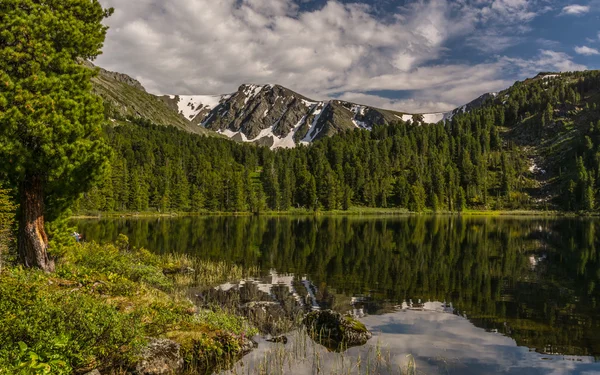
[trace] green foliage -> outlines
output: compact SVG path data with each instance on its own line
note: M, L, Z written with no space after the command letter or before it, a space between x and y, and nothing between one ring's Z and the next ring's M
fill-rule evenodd
M189 260L184 257L158 256L146 250L129 247L127 237L122 235L118 246L87 243L74 245L65 249L64 256L54 276L35 271L25 271L19 268L10 268L0 275L0 343L0 375L67 374L78 373L85 369L98 368L102 370L130 369L135 362L140 349L146 342L148 337L177 336L170 333L180 331L204 338L196 349L204 353L210 351L213 359L240 346L240 339L256 332L246 321L222 311L206 311L196 316L196 308L183 291L199 282L207 286L203 277L166 276L162 269L179 269L189 266ZM215 275L226 271L219 265L204 264L198 267L203 274L209 270Z
M42 181L50 220L55 218L75 200L80 192L87 191L104 169L108 150L101 138L100 125L103 118L103 107L100 99L91 93L91 78L95 72L80 64L79 59L92 59L99 55L107 29L101 23L112 11L104 10L97 0L55 0L47 1L25 0L9 0L0 2L0 103L0 160L7 161L0 164L0 173L6 173L12 185L19 187L26 176L38 176Z
M9 194L9 190L5 189L4 190L0 184L0 271L2 266L2 257L8 253L9 246L12 242L13 238L12 234L14 221L14 216L16 208L11 199Z
M66 363L60 359L60 355L52 355L55 359L50 358L46 361L38 354L30 350L23 341L18 342L19 348L19 360L22 361L19 365L16 373L24 375L51 374L57 374L68 373L68 367ZM64 347L64 343L57 342L56 348Z
M49 244L48 251L51 256L59 258L64 256L70 246L74 244L75 240L71 235L74 231L74 229L69 222L69 218L71 214L71 210L66 210L52 221L46 223L46 229L50 239Z
M174 288L172 280L163 274L162 262L161 258L143 249L129 250L128 240L124 236L119 238L116 246L111 245L99 246L95 244L86 244L70 248L66 255L65 264L56 271L58 276L76 280L83 285L90 285L105 275L107 279L104 284L100 285L100 289L118 290L118 295L133 295L136 291L136 283L143 283L168 292Z
M486 135L494 126L488 121L476 134L459 122L454 128L442 125L416 126L400 123L384 127L376 127L373 132L358 130L322 140L309 147L274 152L265 148L184 133L173 128L156 126L141 120L132 119L133 124L105 127L106 137L116 152L110 172L98 187L94 188L79 201L76 209L80 212L115 211L197 211L261 212L267 210L281 211L293 208L337 210L358 206L420 210L434 207L440 211L455 210L460 187L464 188L466 203L472 207L486 208L480 197L496 196L496 191L503 191L501 183L516 185L517 173L504 173L502 181L498 170L499 160L512 171L525 169L517 150L491 149Z
M17 373L28 374L38 373L69 374L76 369L100 363L106 366L127 365L128 358L121 353L124 348L133 348L139 346L143 341L140 334L141 324L135 315L122 313L101 299L82 293L77 293L67 289L56 289L44 275L18 270L12 270L0 276L0 295L4 296L0 302L0 340L5 344L0 349L0 373L11 374Z
M195 316L198 321L215 330L223 330L238 335L244 335L251 337L259 333L257 329L249 325L247 320L237 315L218 309L216 310L202 310Z

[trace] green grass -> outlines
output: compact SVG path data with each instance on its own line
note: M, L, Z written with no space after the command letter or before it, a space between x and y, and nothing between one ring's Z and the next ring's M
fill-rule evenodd
M264 211L259 214L262 216L378 216L440 215L459 215L467 216L471 215L484 216L592 216L596 215L595 213L573 212L550 210L519 209L513 210L489 210L467 209L462 212L441 211L435 212L429 209L423 212L412 212L405 209L387 208L352 207L348 210L320 210L316 211L302 208L295 208L285 211ZM155 211L147 212L134 212L82 213L73 216L72 218L77 219L118 218L155 217L217 216L251 216L254 214L247 212L218 212L212 211L159 213Z
M200 285L208 286L247 275L238 267L219 263L195 262L184 256L157 256L143 249L130 249L126 236L121 236L115 245L100 245L93 243L72 246L64 251L65 257L59 261L55 275L13 266L4 268L0 277L0 374L64 374L79 373L99 368L103 374L120 374L132 368L140 350L147 342L149 337L168 338L180 341L188 367L197 366L200 372L226 364L240 348L242 339L257 333L244 319L218 309L198 312L196 306L188 297L189 288ZM191 269L196 272L166 276L163 269Z

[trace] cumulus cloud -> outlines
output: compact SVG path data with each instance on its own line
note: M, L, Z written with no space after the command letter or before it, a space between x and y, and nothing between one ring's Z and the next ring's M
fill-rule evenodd
M538 55L535 59L528 60L517 58L503 57L501 60L510 65L514 68L518 68L522 72L531 76L543 71L556 71L561 72L586 70L586 66L573 62L572 57L565 53L548 50L540 50Z
M574 49L577 54L586 55L584 56L600 55L600 52L596 49L585 46L578 46L574 48Z
M101 67L133 75L151 92L165 94L220 94L235 91L241 83L278 83L315 99L324 99L346 93L346 97L362 95L365 104L385 106L404 111L446 110L465 103L486 92L504 88L510 83L500 78L509 64L505 58L473 65L440 62L448 55L447 43L458 38L466 39L474 46L496 53L518 41L516 34L527 32L528 22L535 18L545 0L420 0L399 8L396 14L380 17L371 6L357 3L346 4L333 0L324 1L322 6L310 11L302 10L294 0L138 0L134 1L100 0L105 7L115 7L115 13L107 22L110 27L102 56L97 61ZM376 90L410 90L416 94L408 101L391 100L363 93ZM482 25L497 25L497 29L481 35ZM490 37L496 38L491 48ZM501 30L510 30L508 36Z
M562 14L571 15L579 15L587 13L591 10L589 6L579 5L568 5L563 8L562 13Z

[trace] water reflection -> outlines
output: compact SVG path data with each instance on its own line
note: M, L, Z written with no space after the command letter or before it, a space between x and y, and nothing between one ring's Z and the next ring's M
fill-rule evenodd
M458 319L473 326L469 335L487 332L500 340L512 340L543 355L556 354L590 357L600 357L600 314L597 308L600 263L598 251L598 220L533 218L451 217L362 218L347 217L307 218L207 217L197 218L78 221L77 225L86 238L102 241L114 240L119 233L127 234L133 244L159 252L185 252L205 259L225 260L262 269L265 277L272 277L271 270L298 275L297 282L310 280L315 302L322 308L332 308L342 311L361 310L366 319L384 319L376 316L411 316L415 314L436 314L445 317L444 323ZM452 309L452 313L431 312L429 301L448 301L441 310ZM402 309L403 303L418 305L422 301L422 311ZM517 362L527 355L511 353L512 358ZM300 287L290 281L297 291Z

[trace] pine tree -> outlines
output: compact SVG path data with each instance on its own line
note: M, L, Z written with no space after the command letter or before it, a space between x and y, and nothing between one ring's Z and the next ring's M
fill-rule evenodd
M54 270L54 261L47 255L48 239L45 228L45 219L57 217L82 193L91 187L105 167L108 151L100 137L100 125L103 118L103 107L100 99L91 93L91 79L95 72L82 64L82 60L95 58L100 53L107 29L101 22L112 13L112 9L104 10L98 0L3 0L0 4L0 146L0 160L5 161L0 166L7 174L13 186L17 186L20 203L18 250L21 262L27 267L37 267L49 272ZM52 195L52 200L45 199Z
M466 195L464 190L461 186L459 190L458 197L457 208L459 212L463 212L466 208Z

